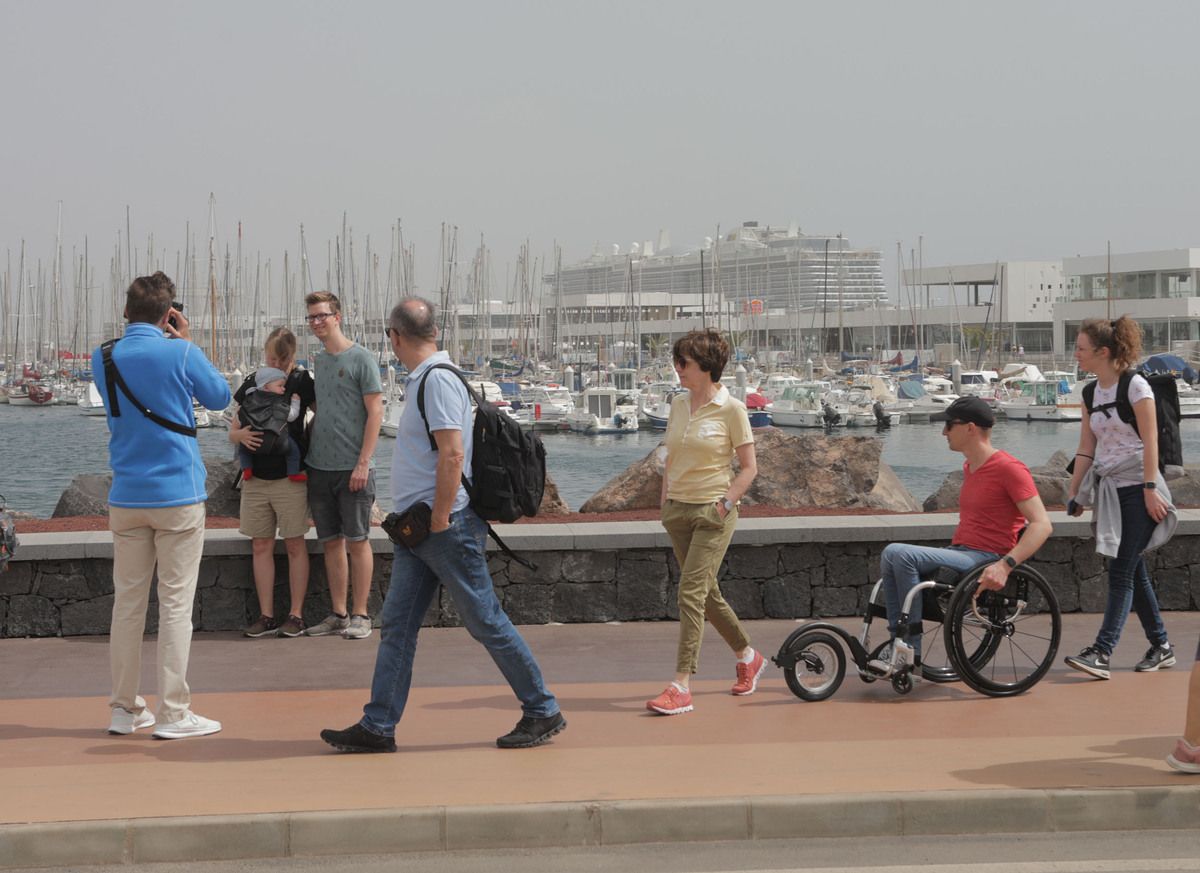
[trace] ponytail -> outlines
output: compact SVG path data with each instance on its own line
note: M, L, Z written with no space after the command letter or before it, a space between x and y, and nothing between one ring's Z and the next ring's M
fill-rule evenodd
M1085 320L1081 325L1080 332L1086 334L1095 348L1108 348L1115 368L1120 371L1133 367L1141 357L1143 332L1139 324L1126 313L1115 320L1095 318Z

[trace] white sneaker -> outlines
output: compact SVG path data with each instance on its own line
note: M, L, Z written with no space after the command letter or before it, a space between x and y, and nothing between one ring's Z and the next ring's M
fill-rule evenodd
M150 727L155 724L155 718L148 710L144 709L139 714L135 715L121 707L114 707L111 711L111 719L108 733L115 735L128 735L133 733L138 729Z
M219 732L223 728L220 722L202 717L188 711L184 717L176 721L159 725L153 733L154 737L158 739L174 739L205 736Z
M372 634L372 623L370 617L361 615L352 615L350 619L349 625L342 633L343 637L347 639L366 639Z

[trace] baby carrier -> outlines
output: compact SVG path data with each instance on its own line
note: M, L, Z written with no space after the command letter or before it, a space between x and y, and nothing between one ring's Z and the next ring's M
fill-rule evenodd
M256 455L287 455L291 447L291 439L288 429L288 419L291 402L288 395L272 393L264 390L255 390L246 395L239 409L239 419L242 425L262 433L262 441L258 448L250 451Z

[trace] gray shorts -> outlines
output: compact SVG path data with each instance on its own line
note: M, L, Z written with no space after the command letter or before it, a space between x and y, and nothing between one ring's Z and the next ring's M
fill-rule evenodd
M351 542L365 540L369 537L371 512L375 502L375 481L374 470L369 471L367 484L360 491L351 492L349 486L352 471L326 471L309 468L308 473L308 504L315 525L318 543L342 537Z

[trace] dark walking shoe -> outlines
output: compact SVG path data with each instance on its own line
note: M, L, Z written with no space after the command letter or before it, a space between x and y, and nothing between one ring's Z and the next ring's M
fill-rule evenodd
M1109 656L1105 654L1093 646L1089 646L1075 656L1069 656L1064 659L1066 665L1097 678L1106 680L1111 678Z
M560 712L552 716L543 718L536 718L525 716L521 718L512 731L496 740L497 746L501 748L525 748L540 745L562 731L567 725L566 721Z
M270 636L277 636L279 625L273 617L262 615L252 624L243 631L244 637L255 638L260 638Z
M303 634L305 625L302 619L295 615L289 615L279 629L279 634L284 637L293 638L297 637Z
M321 739L339 751L346 752L395 752L397 747L393 737L389 737L376 734L357 724L343 730L322 730L320 734Z
M1146 653L1144 657L1135 667L1136 672L1151 672L1174 666L1176 662L1175 652L1169 643L1158 646L1152 646Z

